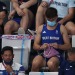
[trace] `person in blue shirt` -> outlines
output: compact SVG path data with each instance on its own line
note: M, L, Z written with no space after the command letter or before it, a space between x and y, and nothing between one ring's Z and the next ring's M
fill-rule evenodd
M64 60L60 66L58 75L75 75L75 48L71 48L73 49L69 50L67 56L68 54L68 56L67 60Z
M61 60L63 60L63 52L67 50L71 47L70 42L68 36L67 30L66 30L65 26L62 25L56 22L58 16L57 12L58 11L54 8L51 7L47 9L45 14L46 20L46 24L44 24L40 26L39 27L37 31L37 33L35 37L33 48L36 50L38 51L36 52L40 53L33 59L31 71L39 71L39 70L43 65L44 67L44 65L47 61L47 66L48 66L50 71L58 71L58 67ZM51 50L50 51L52 52L45 52L47 51ZM56 54L57 55L54 54L55 52ZM46 56L44 55L47 54ZM45 60L46 58L46 62ZM49 54L50 53L52 54ZM51 56L48 56L49 55Z
M18 73L22 71L22 74L20 75L25 75L25 71L24 67L20 64L13 61L14 56L13 52L13 48L10 46L7 46L3 47L1 52L2 60L3 60L0 64L0 72L4 73L1 75L18 75Z

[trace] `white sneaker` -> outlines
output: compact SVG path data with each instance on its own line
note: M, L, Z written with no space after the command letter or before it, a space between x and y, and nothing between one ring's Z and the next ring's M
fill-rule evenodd
M36 33L37 32L29 29L28 28L28 32L32 35L34 36Z
M25 31L21 26L18 30L18 34L25 34Z

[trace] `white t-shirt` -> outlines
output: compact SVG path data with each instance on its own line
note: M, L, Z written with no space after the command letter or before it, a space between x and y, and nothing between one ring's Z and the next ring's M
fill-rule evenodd
M75 0L53 0L53 3L51 3L50 7L53 7L57 9L58 13L58 17L62 18L66 16L68 13L68 8L75 7ZM47 1L45 2L50 3L51 0L43 0L41 1Z
M26 70L24 68L21 64L13 62L12 66L11 66L13 70L13 71L18 73L19 72L23 72L19 74L24 75L25 75L24 71ZM3 64L1 62L0 64L0 72L3 72L3 75L8 75L8 74ZM17 74L16 73L16 75L17 75Z

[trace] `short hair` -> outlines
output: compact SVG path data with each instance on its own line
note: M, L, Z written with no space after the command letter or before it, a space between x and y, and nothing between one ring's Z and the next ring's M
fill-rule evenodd
M13 47L10 46L6 46L2 48L1 53L3 55L5 51L11 51L12 55L13 53Z
M49 7L48 9L47 7L46 14L45 12L46 17L51 19L52 18L56 17L58 14L57 15L57 10L55 8L51 7Z

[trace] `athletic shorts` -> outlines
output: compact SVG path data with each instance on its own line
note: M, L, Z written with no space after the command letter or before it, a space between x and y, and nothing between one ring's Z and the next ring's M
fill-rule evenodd
M50 58L47 58L43 56L43 50L40 50L38 53L38 55L42 56L45 60L47 63ZM64 57L63 56L65 55L62 54L55 56L59 59L60 63L64 60Z
M19 24L20 25L21 18L14 18L11 20L13 20Z

